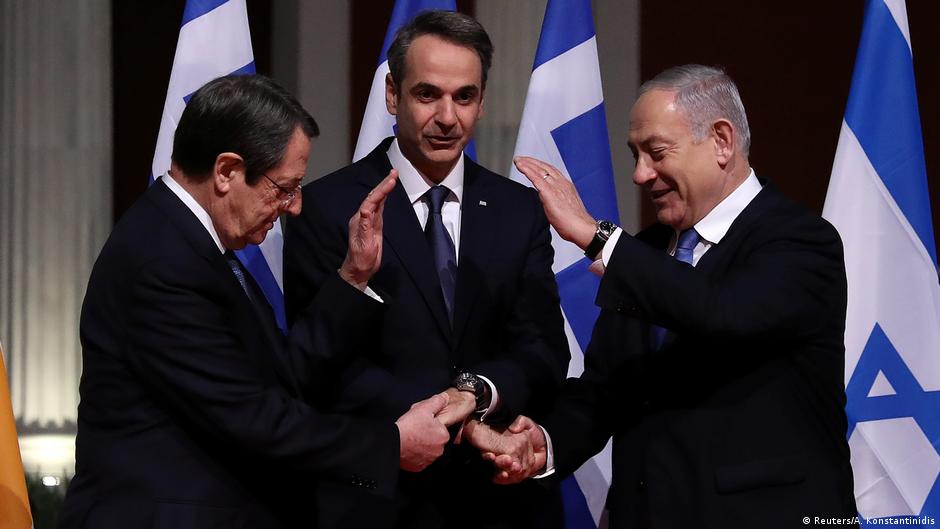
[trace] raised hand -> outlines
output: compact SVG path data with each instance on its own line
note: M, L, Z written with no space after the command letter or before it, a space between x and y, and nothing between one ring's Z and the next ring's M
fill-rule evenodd
M572 182L553 166L549 164L531 157L521 156L513 158L515 166L533 185L538 192L548 220L562 238L584 249L590 244L596 231L596 221L586 210L577 191Z
M349 243L347 253L339 272L343 279L360 290L364 290L368 281L378 269L381 263L383 242L383 215L386 198L394 188L398 177L397 171L393 169L376 187L371 190L349 222Z
M435 417L447 405L447 400L439 394L412 405L410 409L396 421L400 435L400 468L412 472L419 472L429 465L443 453L444 447L449 442L449 434L445 426Z
M524 416L519 416L506 430L501 432L477 421L470 421L464 426L463 435L472 445L481 450L483 458L493 463L497 470L492 481L499 484L511 484L519 482L543 471L547 461L547 449L544 434L535 422Z

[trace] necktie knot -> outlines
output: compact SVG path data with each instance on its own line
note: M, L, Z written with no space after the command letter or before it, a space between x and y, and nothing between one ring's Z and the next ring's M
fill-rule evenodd
M441 185L430 187L426 194L431 214L441 214L443 205L450 192L448 187Z
M691 265L693 261L693 250L700 240L700 236L694 228L690 228L680 233L677 242L675 254L675 258L680 261L684 262Z

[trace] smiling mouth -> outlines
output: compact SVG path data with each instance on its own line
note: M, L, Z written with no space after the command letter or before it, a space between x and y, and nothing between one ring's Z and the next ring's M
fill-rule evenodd
M663 189L665 190L652 191L652 189L649 193L650 197L654 201L662 198L667 195L673 191L672 189Z

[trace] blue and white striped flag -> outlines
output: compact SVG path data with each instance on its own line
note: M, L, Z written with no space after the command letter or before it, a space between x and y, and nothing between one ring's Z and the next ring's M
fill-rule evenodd
M216 78L233 73L249 74L255 71L245 0L187 0L185 7L150 176L151 184L155 177L165 174L170 168L173 138L178 122L191 95L204 84ZM285 331L287 327L283 296L282 262L283 233L279 219L260 246L250 245L235 253L259 285L273 309L278 326Z
M514 155L532 156L552 164L574 183L587 209L596 217L618 221L618 214L593 19L590 0L548 0ZM567 335L572 355L568 376L579 376L583 370L583 352L586 348L599 310L593 303L600 279L588 271L589 262L577 246L563 240L552 230L555 258L553 268L559 288ZM610 443L603 451L585 464L563 483L566 523L568 529L597 527L602 515L611 476ZM513 180L529 185L529 181L513 167L509 171Z
M438 9L456 11L456 0L397 0L392 13L379 58L379 63L374 75L354 154L353 161L357 161L370 153L385 138L394 135L395 118L387 112L385 97L385 80L389 70L387 52L399 28L407 23L422 11Z
M940 288L915 85L912 52L904 0L868 0L850 92L823 215L837 227L844 241L849 301L845 336L848 431L858 508L862 519L917 518L922 526L940 518L940 343Z

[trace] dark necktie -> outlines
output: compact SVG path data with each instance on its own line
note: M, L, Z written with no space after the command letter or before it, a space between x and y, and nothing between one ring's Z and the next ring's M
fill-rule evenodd
M694 249L700 239L699 235L693 227L680 233L678 239L674 255L676 260L692 265ZM659 326L653 325L651 330L653 349L658 350L662 347L668 330Z
M235 276L251 302L255 304L255 299L247 282L244 271L241 264L232 250L227 250L224 255L227 262Z
M430 188L426 193L429 209L429 214L425 229L425 235L434 259L435 268L439 277L445 304L448 314L448 320L453 324L453 313L457 268L454 242L444 226L442 216L442 207L450 191L447 187L439 185Z

